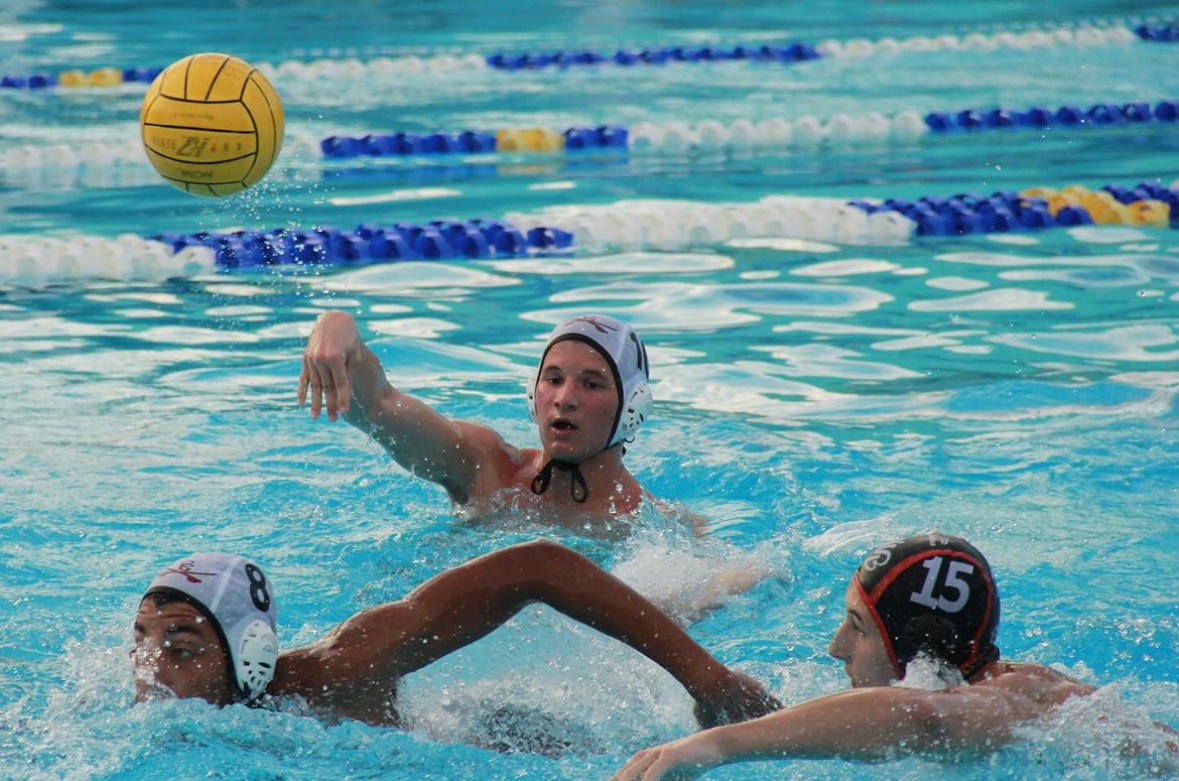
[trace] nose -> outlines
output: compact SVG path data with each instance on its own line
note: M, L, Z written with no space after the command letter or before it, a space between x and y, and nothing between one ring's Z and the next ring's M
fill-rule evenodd
M162 649L155 643L144 641L136 645L129 651L129 655L136 680L145 679L154 680L159 670L159 664L162 654Z
M576 408L578 401L575 383L568 379L566 379L555 388L553 396L554 404L557 408L564 409L569 409Z
M149 669L153 670L158 666L158 662L161 654L161 649L157 643L144 639L131 648L128 653L130 659L133 666L136 670L145 669Z
M144 642L137 645L129 652L135 688L134 698L136 702L143 702L152 698L154 693L160 686L158 679L161 649L153 643Z
M848 658L846 647L846 633L847 626L844 622L835 633L829 645L828 652L832 657L846 662Z

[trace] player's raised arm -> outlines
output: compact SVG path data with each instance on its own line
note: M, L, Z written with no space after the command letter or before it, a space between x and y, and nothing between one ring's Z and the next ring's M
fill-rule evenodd
M330 311L320 316L306 344L297 396L301 406L310 401L312 418L317 418L324 409L332 421L342 414L348 422L367 433L387 450L397 463L412 473L443 485L457 503L465 503L474 485L480 468L494 469L512 450L495 432L479 424L448 419L420 400L401 392L389 382L379 358L362 342L355 319L345 311Z

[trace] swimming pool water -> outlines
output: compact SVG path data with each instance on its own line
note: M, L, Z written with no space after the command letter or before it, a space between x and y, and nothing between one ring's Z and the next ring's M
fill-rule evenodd
M284 648L312 641L358 609L396 597L442 568L540 533L573 545L652 595L685 594L722 563L764 564L774 575L691 626L700 643L793 703L843 686L842 670L825 654L852 566L880 540L935 527L971 538L995 565L1004 602L999 644L1008 656L1057 665L1104 689L990 758L946 767L912 759L888 763L794 762L717 769L710 778L1143 778L1151 759L1121 756L1119 735L1147 735L1151 717L1178 727L1179 606L1169 585L1176 558L1179 245L1169 228L1088 226L1034 232L921 238L890 246L782 236L717 241L675 251L609 249L559 256L119 279L84 274L60 284L0 282L0 629L0 779L606 778L635 750L692 730L691 702L671 679L638 655L541 608L530 608L497 634L405 681L409 732L189 702L130 707L129 621L141 591L159 567L197 548L252 553L277 585ZM288 111L288 152L260 189L228 201L194 200L150 177L0 170L0 234L114 240L117 235L485 217L636 199L745 204L769 195L879 199L1046 186L1170 183L1177 177L1174 124L947 135L910 143L824 144L808 149L321 162L309 141L333 134L744 119L1166 100L1176 96L1178 46L1136 44L903 52L777 66L744 62L377 77L274 80ZM256 62L831 40L1021 31L1076 23L1179 18L1177 5L1076 2L1050 9L1018 3L810 3L805 6L562 2L535 14L528 4L216 3L203 11L20 0L0 8L0 70L8 73L161 65L198 50L227 50ZM672 512L631 519L631 533L537 527L520 517L477 526L453 515L441 490L405 475L355 429L310 420L293 402L303 341L318 313L330 307L353 310L395 382L454 416L486 421L516 444L534 443L521 388L550 325L574 312L604 311L631 321L649 343L657 412L626 455L631 469L655 495L713 519L710 535L694 540ZM0 145L134 141L141 88L0 92ZM467 744L504 742L507 754Z

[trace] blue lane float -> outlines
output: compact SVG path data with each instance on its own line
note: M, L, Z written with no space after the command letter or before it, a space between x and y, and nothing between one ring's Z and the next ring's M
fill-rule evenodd
M1164 100L1153 105L1144 101L1124 103L1100 103L1089 106L1066 105L1055 108L1040 106L1017 110L999 107L984 109L966 109L954 112L931 112L924 117L926 124L932 132L943 133L959 130L969 131L1008 128L1023 128L1046 129L1065 127L1072 128L1086 126L1129 125L1155 122L1174 123L1179 119L1179 102Z
M493 131L465 130L456 132L369 134L358 137L335 135L324 138L319 143L320 150L326 159L348 159L360 157L379 157L451 154L494 153L506 151L553 153L574 149L627 149L630 131L622 126L602 125L595 127L573 127L562 130L540 128L500 129Z
M349 231L325 226L306 231L281 228L263 231L236 231L225 233L162 234L151 236L149 240L159 242L178 252L191 247L205 247L213 252L216 265L222 268L244 268L266 266L300 266L358 264L420 260L480 259L514 257L542 253L559 253L570 249L573 241L573 235L554 227L536 226L523 232L510 224L495 220L476 219L467 221L437 220L425 224L401 223L385 226L364 223Z
M1038 188L1024 192L998 191L988 196L966 193L945 197L923 196L913 200L891 198L880 201L851 201L852 205L870 214L885 211L900 213L915 223L917 236L944 236L1036 230L1094 224L1130 224L1174 227L1179 219L1179 191L1154 183L1145 182L1131 188L1108 184L1096 191L1076 187L1059 192ZM1122 210L1112 206L1111 201L1132 209Z
M626 67L645 65L663 65L675 62L709 62L743 60L758 62L789 64L818 59L822 56L814 45L796 41L783 45L766 45L700 46L696 47L674 46L647 48L635 50L621 49L611 52L579 51L558 51L529 54L494 53L486 58L487 65L493 69L509 71L611 64Z
M1174 23L1170 23L1162 26L1139 25L1133 28L1133 31L1137 37L1143 41L1169 43L1179 42L1179 24Z

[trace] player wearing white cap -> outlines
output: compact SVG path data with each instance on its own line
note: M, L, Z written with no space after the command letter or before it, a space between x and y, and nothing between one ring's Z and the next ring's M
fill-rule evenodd
M325 409L331 421L340 415L380 443L403 468L444 486L453 502L478 515L503 502L505 489L516 489L506 500L517 507L522 502L555 518L576 510L594 516L632 513L644 499L645 491L623 463L623 444L633 438L649 413L652 399L646 350L637 333L627 324L606 315L587 315L566 320L553 330L528 388L529 412L539 428L541 448L516 448L487 426L470 421L446 418L418 399L401 392L390 383L378 358L362 341L353 316L335 310L321 315L307 341L298 391L300 405L310 400L312 418Z
M398 724L397 688L401 677L487 635L528 604L539 601L632 647L671 672L697 702L697 714L703 726L751 718L781 707L756 681L721 664L648 600L574 551L549 541L540 540L504 548L438 574L399 600L360 611L316 643L280 652L276 629L277 603L274 586L257 563L239 556L203 553L190 555L163 570L152 582L141 600L134 625L135 643L131 653L138 701L158 696L197 697L221 706L236 702L263 703L274 698L301 698L310 708L330 718L351 718L374 724Z

